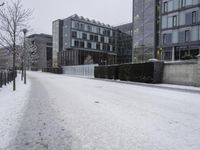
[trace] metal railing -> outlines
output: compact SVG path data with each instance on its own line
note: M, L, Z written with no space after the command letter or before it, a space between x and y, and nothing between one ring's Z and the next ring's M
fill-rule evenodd
M85 77L94 78L94 69L97 65L98 67L98 64L93 64L89 65L85 65L71 66L65 66L61 67L63 68L63 74L65 74L75 76L80 76Z
M12 71L7 70L5 71L0 71L0 87L1 89L4 85L5 86L14 80L14 77L15 79L17 75L16 71L15 73Z

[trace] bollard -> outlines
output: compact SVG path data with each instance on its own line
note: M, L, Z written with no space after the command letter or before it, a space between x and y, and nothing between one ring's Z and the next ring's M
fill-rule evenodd
M3 84L3 79L2 72L0 72L0 88L2 88Z
M5 72L3 72L3 85L6 85L5 80Z

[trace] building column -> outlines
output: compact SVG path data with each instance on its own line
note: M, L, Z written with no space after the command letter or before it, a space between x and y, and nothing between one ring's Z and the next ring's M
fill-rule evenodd
M172 47L172 61L176 60L175 59L175 47Z

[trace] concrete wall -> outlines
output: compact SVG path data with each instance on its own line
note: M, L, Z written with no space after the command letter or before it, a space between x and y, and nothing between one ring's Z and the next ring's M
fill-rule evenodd
M164 67L163 78L163 83L176 84L183 85L196 86L200 86L200 56L198 60L197 60L181 62L177 62L165 63Z
M87 65L71 66L65 66L61 67L63 68L63 74L72 75L80 76L85 77L89 77L93 78L94 76L94 70L95 66L98 66L98 64L93 64L91 65Z

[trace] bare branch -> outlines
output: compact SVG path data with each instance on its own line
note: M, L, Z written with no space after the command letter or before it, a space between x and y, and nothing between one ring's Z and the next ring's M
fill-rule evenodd
M0 3L0 7L4 5L5 3L4 1L1 5Z
M17 0L19 1L12 1L10 5L6 5L6 7L2 7L0 10L0 46L4 47L13 46L14 44L18 44L18 43L20 40L20 38L19 38L22 33L22 29L28 27L28 20L29 20L32 13L32 11L28 9L24 9L22 4L21 0Z

